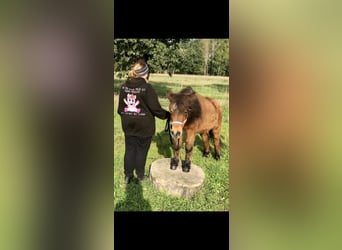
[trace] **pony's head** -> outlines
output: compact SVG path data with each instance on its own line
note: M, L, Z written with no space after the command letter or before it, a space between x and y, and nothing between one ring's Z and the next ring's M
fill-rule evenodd
M186 87L177 93L168 92L167 96L170 102L169 105L169 110L171 115L170 118L170 125L171 123L170 132L172 137L178 139L182 136L184 126L192 123L195 119L199 117L201 113L201 108L196 96L196 92L190 87Z

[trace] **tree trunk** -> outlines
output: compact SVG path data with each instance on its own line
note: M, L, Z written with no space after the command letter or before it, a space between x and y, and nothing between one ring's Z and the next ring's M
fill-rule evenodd
M203 49L204 63L204 67L203 71L204 75L208 75L208 66L209 54L209 50L210 40L208 39L203 39Z

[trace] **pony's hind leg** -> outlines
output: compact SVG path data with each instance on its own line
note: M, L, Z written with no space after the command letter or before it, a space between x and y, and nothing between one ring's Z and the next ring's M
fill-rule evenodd
M203 155L204 157L208 157L210 152L209 147L209 138L208 133L205 132L201 134L201 136L203 143L204 148L203 151Z
M221 128L219 127L220 128L216 128L212 130L213 134L214 141L215 155L215 159L218 160L220 159L220 136Z

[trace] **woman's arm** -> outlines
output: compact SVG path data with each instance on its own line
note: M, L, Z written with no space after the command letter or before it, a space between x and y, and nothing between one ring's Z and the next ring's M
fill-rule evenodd
M158 97L155 91L151 85L148 85L148 87L147 102L149 108L152 114L157 117L164 120L164 119L168 119L170 116L170 112L162 108L158 99Z

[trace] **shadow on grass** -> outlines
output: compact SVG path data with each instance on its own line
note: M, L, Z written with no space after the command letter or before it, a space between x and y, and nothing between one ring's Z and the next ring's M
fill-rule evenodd
M203 142L201 137L198 133L195 138L194 147L195 147L202 152L203 152L204 148ZM227 147L228 147L226 143L224 142L225 140L225 136L221 135L220 139L221 153L221 157L223 152L226 152ZM215 157L214 146L214 144L213 139L211 135L209 135L209 143L210 153L213 158Z
M126 189L125 198L123 201L119 201L116 205L115 207L115 211L151 211L152 209L150 204L143 196L142 186L133 182L129 183L131 184L126 185Z
M229 85L225 84L212 84L211 86L216 88L218 91L218 92L223 93L228 93L229 91Z
M166 158L170 158L172 156L171 145L168 132L166 132L162 131L164 132L159 132L153 137L152 142L156 143L158 149L158 153Z
M157 82L150 82L150 83L156 92L157 96L161 98L165 98L167 95L167 93L173 89L172 86L177 84L173 83Z

